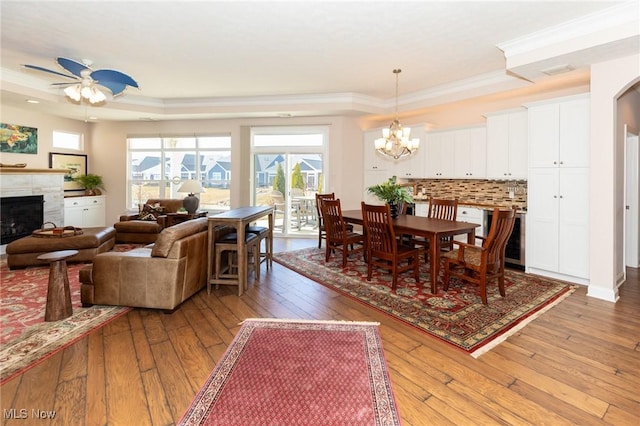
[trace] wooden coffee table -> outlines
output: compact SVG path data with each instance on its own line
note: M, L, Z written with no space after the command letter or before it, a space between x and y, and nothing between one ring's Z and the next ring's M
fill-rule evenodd
M79 253L77 250L64 250L60 251L51 252L40 255L36 258L50 263L50 268L45 315L45 321L58 321L72 316L72 308L69 283L67 269L66 259Z

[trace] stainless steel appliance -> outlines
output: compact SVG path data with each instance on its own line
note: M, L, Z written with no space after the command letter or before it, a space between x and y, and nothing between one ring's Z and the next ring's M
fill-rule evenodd
M526 213L516 213L516 218L513 231L508 241L505 252L505 266L521 270L525 270L525 241L526 219ZM489 210L484 210L484 225L485 235L488 235L493 215L493 212Z

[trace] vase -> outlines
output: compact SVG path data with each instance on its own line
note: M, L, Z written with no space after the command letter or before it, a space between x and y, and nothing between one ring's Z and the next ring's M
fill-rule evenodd
M391 217L395 219L396 218L398 217L398 204L391 204L391 203L389 204L390 208Z

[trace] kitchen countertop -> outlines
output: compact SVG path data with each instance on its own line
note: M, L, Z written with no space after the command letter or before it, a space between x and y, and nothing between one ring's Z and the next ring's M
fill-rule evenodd
M457 204L460 206L464 206L486 210L492 210L497 207L503 208L504 207L509 208L512 206L509 204L492 204L472 202L465 201L461 201ZM428 203L428 198L422 198L414 197L414 203ZM518 208L517 213L527 213L527 206Z

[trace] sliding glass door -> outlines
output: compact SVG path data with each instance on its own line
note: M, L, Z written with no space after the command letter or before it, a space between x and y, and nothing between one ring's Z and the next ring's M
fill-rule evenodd
M254 205L272 205L275 209L275 234L281 236L315 236L318 232L318 222L315 204L315 194L322 191L324 184L325 150L326 128L301 128L289 129L259 128L252 131L252 168L253 172L252 193Z

